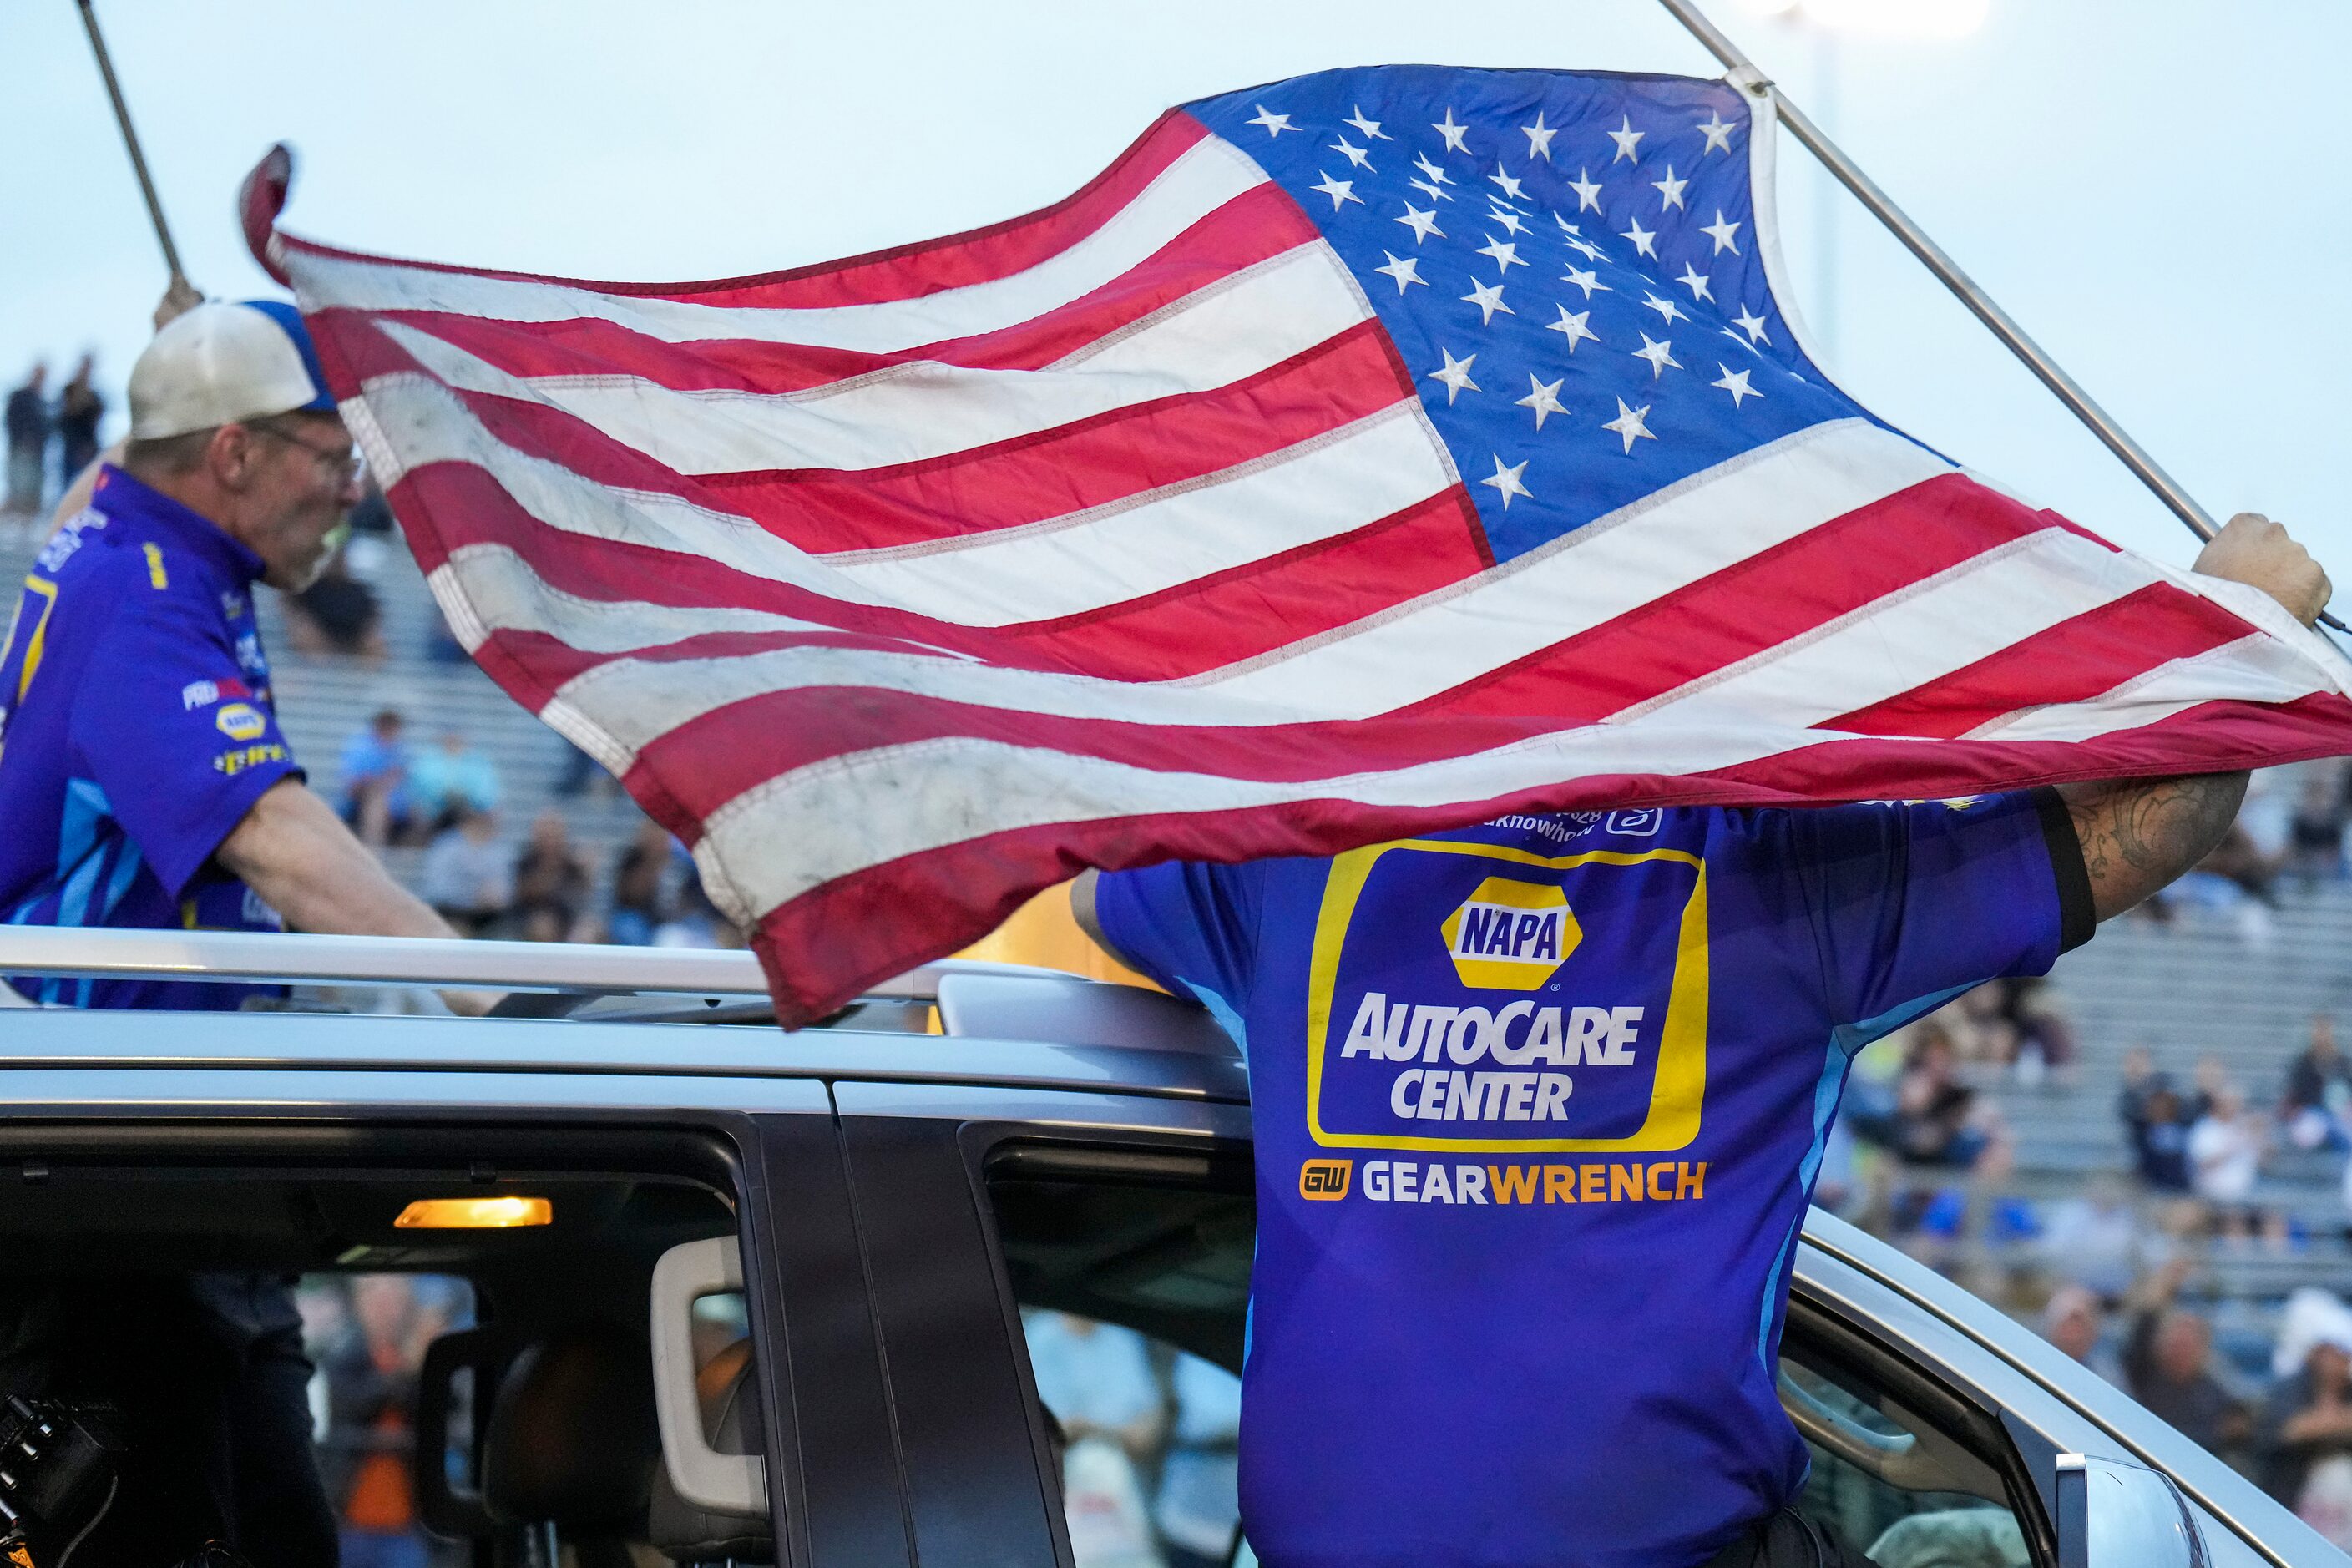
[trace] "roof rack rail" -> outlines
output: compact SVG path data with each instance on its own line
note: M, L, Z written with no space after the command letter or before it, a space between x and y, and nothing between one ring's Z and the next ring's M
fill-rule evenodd
M766 979L751 952L517 942L230 931L0 926L0 975L47 974L299 984L407 985L608 994L635 993L768 997ZM934 1002L941 979L959 974L1079 977L1026 966L949 959L929 963L866 988L865 999Z

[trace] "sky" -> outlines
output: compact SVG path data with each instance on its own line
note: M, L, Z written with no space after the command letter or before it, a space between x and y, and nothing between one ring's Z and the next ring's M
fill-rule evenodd
M660 6L530 0L100 1L99 11L190 277L210 295L269 293L230 216L237 181L272 141L295 146L299 168L284 226L316 239L396 255L608 280L688 280L777 269L955 232L1048 205L1093 177L1171 103L1328 66L1406 61L1717 74L1715 64L1654 1L1194 0L1179 9L1052 0L836 6L688 0ZM2339 168L2346 134L2338 63L2352 54L2352 8L2336 0L1988 0L1984 25L1963 39L1836 36L1709 0L1725 29L2210 510L2278 516L2352 585L2352 517L2326 469L2352 409L2352 310L2322 297L2352 237ZM2196 542L1864 212L1786 144L1780 216L1801 308L1834 346L1825 356L1849 389L1885 418L2021 493L2134 549L2186 564ZM19 0L0 8L0 379L91 351L114 405L165 275L71 0Z

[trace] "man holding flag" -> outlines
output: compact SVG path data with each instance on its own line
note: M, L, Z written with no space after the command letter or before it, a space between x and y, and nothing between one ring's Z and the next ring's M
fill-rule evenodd
M1675 1568L1863 1562L1788 1506L1808 1475L1808 1453L1776 1397L1777 1352L1796 1239L1853 1051L1988 978L2045 973L2056 956L2198 862L2230 828L2247 778L2240 773L1801 811L1676 807L1521 815L1318 858L1172 864L1079 880L1076 913L1114 957L1208 1006L1250 1053L1260 1213L1242 1430L1243 1520L1261 1560L1282 1568L1461 1563ZM2327 579L2282 527L2253 515L2237 517L2200 558L2198 570L2260 587L2307 625L2326 603Z

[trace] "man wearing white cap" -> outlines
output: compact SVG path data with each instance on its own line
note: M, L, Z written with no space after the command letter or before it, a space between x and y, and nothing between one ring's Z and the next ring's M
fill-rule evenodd
M0 921L49 925L273 930L448 937L448 925L392 880L325 803L310 792L277 722L250 590L257 580L288 593L305 587L325 563L331 533L358 498L358 460L297 310L276 301L199 304L163 326L133 367L129 386L132 427L120 464L101 467L89 504L66 520L36 560L0 657ZM37 1000L83 1006L233 1008L257 988L201 983L26 978L16 988Z

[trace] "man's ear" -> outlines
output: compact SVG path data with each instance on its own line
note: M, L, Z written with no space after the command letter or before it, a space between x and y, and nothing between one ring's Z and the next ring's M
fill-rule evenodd
M231 422L215 429L205 450L205 465L215 481L230 492L241 492L248 486L258 457L257 443L250 428Z

